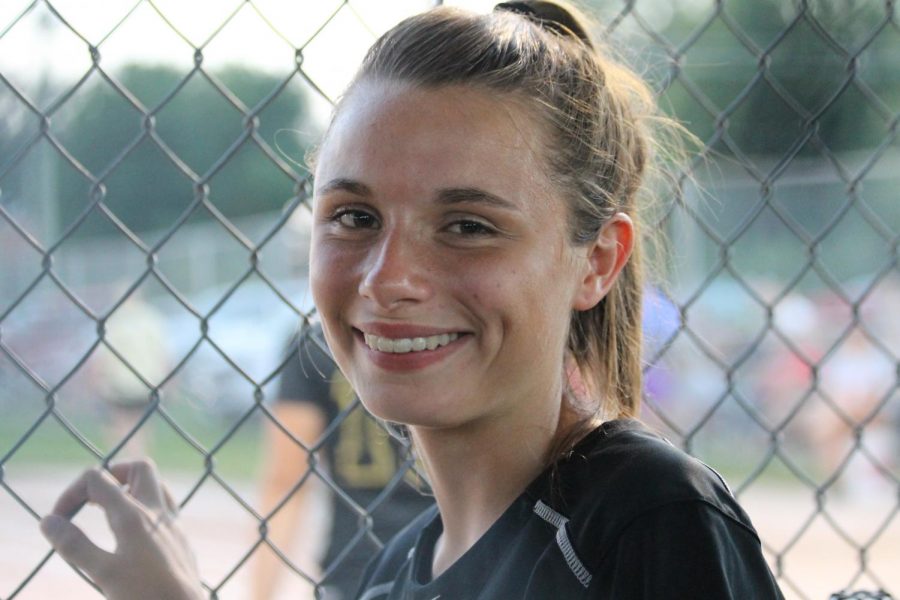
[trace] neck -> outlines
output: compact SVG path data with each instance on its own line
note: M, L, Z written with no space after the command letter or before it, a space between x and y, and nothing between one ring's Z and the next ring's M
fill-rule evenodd
M548 454L560 424L560 402L543 404L549 408L545 414L529 414L525 422L511 423L508 416L494 420L489 419L454 429L412 428L415 444L426 466L442 519L443 532L434 551L433 576L438 576L467 551L490 527L546 466Z

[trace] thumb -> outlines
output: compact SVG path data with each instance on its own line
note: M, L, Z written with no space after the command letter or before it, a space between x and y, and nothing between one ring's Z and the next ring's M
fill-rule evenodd
M95 580L100 573L112 563L113 555L96 546L81 530L67 519L55 514L51 514L44 517L40 523L40 529L45 537L62 558L71 564L83 570Z

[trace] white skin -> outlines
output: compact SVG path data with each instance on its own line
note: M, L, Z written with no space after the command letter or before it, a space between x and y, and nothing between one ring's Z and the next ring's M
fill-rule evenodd
M145 460L115 465L107 472L96 469L88 470L67 489L58 500L52 512L41 520L41 529L56 551L67 561L83 570L101 589L106 597L115 600L195 600L208 597L201 588L195 560L185 537L175 523L177 508L166 488L159 481L155 465ZM117 543L115 552L108 552L95 545L70 519L86 503L96 504L104 511Z
M445 529L434 554L433 572L437 577L469 549L544 467L549 449L567 421L563 403L565 346L571 312L591 309L606 295L630 255L634 233L631 221L624 213L611 217L592 244L572 246L567 226L568 208L545 172L543 128L515 99L462 86L423 89L395 83L362 81L344 101L320 151L316 179L310 277L313 294L333 356L369 411L386 420L408 424L429 475ZM64 530L66 542L47 535L63 557L85 569L112 599L203 597L185 582L196 572L174 523L166 518L153 531L132 516L130 527L113 528L120 545L114 553L99 554L66 518L49 517ZM145 499L130 488L117 492L129 501L108 502L88 491L69 495L101 504L113 522L121 512L143 514ZM426 338L452 333L457 339L436 349L401 354L383 351L398 339ZM146 582L156 580L183 595L146 595ZM154 559L142 564L126 563L135 546ZM371 349L363 334L379 336L385 349Z

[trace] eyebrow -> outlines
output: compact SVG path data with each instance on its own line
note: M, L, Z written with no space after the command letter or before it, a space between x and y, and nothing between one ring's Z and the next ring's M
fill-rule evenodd
M500 196L491 193L479 188L471 187L441 188L437 194L437 203L444 205L451 205L467 203L479 203L511 210L518 209L514 203ZM372 190L365 184L349 178L335 178L322 185L317 191L318 195L336 191L343 191L361 197L367 198L373 195Z
M344 191L357 196L366 197L371 197L372 193L370 188L361 182L347 178L336 178L329 181L317 189L317 194L322 194L337 191Z
M504 198L478 188L470 187L464 187L460 188L447 188L439 190L437 199L440 204L449 205L464 203L481 203L489 205L512 210L517 209L516 205L510 201Z

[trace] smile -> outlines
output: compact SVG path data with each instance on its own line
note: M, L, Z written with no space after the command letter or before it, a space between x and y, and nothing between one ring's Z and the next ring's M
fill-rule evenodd
M440 347L445 346L459 338L459 333L447 333L425 337L403 338L390 338L377 336L373 334L364 333L365 344L371 349L387 353L398 353L396 354L434 350Z

